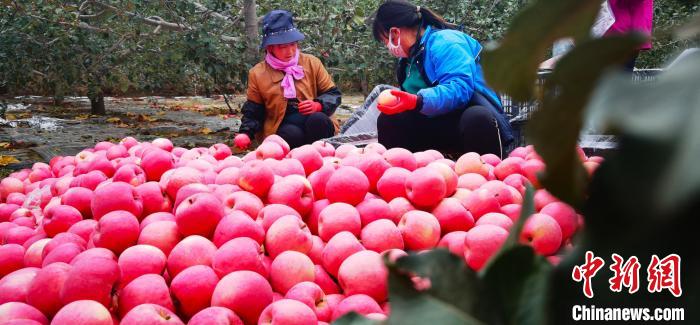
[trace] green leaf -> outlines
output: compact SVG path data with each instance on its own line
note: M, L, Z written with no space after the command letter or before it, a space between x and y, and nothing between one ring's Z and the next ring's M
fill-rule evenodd
M461 259L445 250L435 250L426 253L410 255L399 259L395 264L389 263L387 266L389 270L389 293L392 310L388 323L393 324L483 324L469 314L474 308L473 304L478 301L477 282L475 274L466 268L465 264ZM415 288L412 279L414 275L430 278L430 289L420 291Z
M543 257L535 254L531 247L522 245L513 247L498 255L483 276L484 284L488 289L484 291L492 299L492 305L496 307L497 318L506 324L533 325L547 324L547 300L549 288L549 277L552 267Z
M533 97L537 69L554 41L561 38L571 36L580 42L588 38L589 31L600 8L601 0L540 0L534 2L519 13L510 25L508 32L496 50L487 50L483 55L482 64L485 76L489 84L497 90L508 94L517 100L524 101Z
M700 84L700 52L687 57L676 66L666 71L654 84L644 85L635 85L629 79L622 76L612 76L601 86L590 106L590 115L594 125L637 139L654 139L655 143L664 148L664 167L659 166L661 173L658 184L655 209L662 212L671 210L688 203L700 193L700 171L697 167L697 160L700 155L700 112L700 96L695 85Z
M589 99L599 78L606 69L620 65L633 55L640 44L646 39L640 35L625 36L607 37L581 43L559 61L554 71L545 84L545 92L541 108L533 116L526 128L526 135L542 157L547 167L541 178L542 185L555 196L575 207L581 207L587 182L587 175L576 152L576 147L583 122L583 110Z
M377 325L382 324L382 322L374 320L369 319L355 312L351 312L331 323L334 325Z

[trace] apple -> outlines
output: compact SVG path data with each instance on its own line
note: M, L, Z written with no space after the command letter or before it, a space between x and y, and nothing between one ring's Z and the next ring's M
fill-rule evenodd
M82 220L83 218L80 212L74 207L67 205L58 205L48 209L42 220L42 226L48 237L52 237L61 232L65 232L74 224Z
M543 255L551 255L557 252L562 243L562 232L561 228L555 219L548 215L540 213L534 214L527 219L523 228L520 238L521 243L528 244L532 246L536 253Z
M291 287L300 282L309 281L313 282L315 273L314 265L310 258L302 253L295 251L285 251L278 255L272 262L270 266L270 282L274 290L284 295Z
M99 221L106 214L113 211L122 210L130 212L133 216L137 217L141 216L143 209L143 203L138 193L132 185L122 182L115 182L100 187L95 190L91 205L92 214L94 219Z
M211 266L215 254L217 250L216 246L206 238L197 235L193 235L185 238L174 247L168 256L167 265L168 274L173 278L183 270L191 266L198 265L202 265Z
M349 204L345 203L332 203L322 210L319 215L318 226L319 235L324 241L328 241L336 234L342 231L348 231L357 237L359 237L361 229L361 218L359 213L356 208Z
M262 226L254 221L253 219L244 212L240 211L234 211L223 217L217 226L214 232L213 239L214 244L218 247L235 238L244 237L251 238L259 244L263 243L265 236L265 232Z
M169 309L160 305L147 303L146 304L142 304L135 307L121 319L120 325L157 325L162 324L166 325L170 324L175 325L184 325L184 323L180 320L178 316Z
M314 199L312 187L308 180L302 176L296 175L284 176L280 181L274 183L271 187L267 196L267 202L274 204L282 204L294 208L302 217L308 214L312 207ZM332 181L332 177L329 183Z
M487 224L476 226L468 231L465 237L464 244L464 255L467 265L476 271L480 270L485 266L487 262L502 246L508 236L508 231L501 227Z
M139 235L139 223L135 216L129 212L117 210L105 214L98 222L98 226L92 234L91 239L95 246L109 249L118 255L127 248L137 243Z
M165 281L161 275L155 274L144 274L134 279L123 287L119 292L118 301L119 313L124 319L126 314L137 306L144 304L157 304L170 310L174 310L174 306L171 298L169 289Z
M446 234L455 231L465 231L471 229L474 224L474 219L470 212L460 203L460 201L454 198L444 198L431 212L439 222L442 234Z
M322 264L325 270L330 274L337 277L338 270L343 261L348 257L353 254L360 251L365 250L365 247L360 243L355 235L347 231L343 231L334 235L326 244L322 253Z
M219 278L213 269L204 265L195 265L184 270L171 280L170 288L173 298L176 302L179 311L183 313L186 317L191 317L210 306L212 296L218 282Z
M83 258L73 264L67 276L60 294L61 302L65 304L81 300L94 300L109 308L112 302L112 291L120 276L119 266L115 260L101 257L93 257L89 258Z
M71 206L77 209L81 214L83 218L92 218L91 202L94 196L94 192L92 190L82 187L74 187L68 189L61 197L61 204Z
M262 311L258 324L262 325L271 324L317 324L318 320L316 315L310 307L296 300L288 299L282 299L272 303Z
M442 238L437 245L438 248L445 248L462 259L464 259L464 243L467 232L465 231L455 231L449 233L442 237Z
M332 203L341 202L349 204L354 206L362 202L369 190L370 184L366 175L360 170L354 167L348 166L342 166L335 171L328 180L325 189L325 193L328 200Z
M238 184L242 189L250 192L260 197L265 197L270 188L274 182L274 175L272 170L262 161L252 161L247 163L240 169L239 174Z
M412 172L410 176L406 180L405 186L407 198L416 206L426 208L435 206L447 195L447 186L444 179L440 173L437 173L435 169L426 167L421 167Z
M157 248L163 252L166 256L169 255L173 248L180 242L181 236L178 230L177 224L173 221L169 221L157 221L149 224L141 230L137 242L140 245L149 245Z
M377 191L386 201L390 201L398 197L406 197L406 191L405 186L406 180L412 173L406 169L398 167L392 167L387 169L377 182Z
M148 245L135 245L124 250L118 258L118 262L121 272L120 286L126 285L134 279L146 274L162 274L165 269L167 259L165 254L161 250L154 246Z
M381 253L390 249L404 249L404 244L402 234L398 227L392 221L385 219L380 219L370 223L363 228L361 232L361 240L362 244L366 249Z
M508 216L504 214L495 212L491 212L484 215L476 222L476 225L487 225L485 224L495 225L503 228L509 231L513 224L513 220Z
M188 325L244 325L243 321L231 310L223 307L209 307L202 310L196 314L189 320Z
M398 225L398 227L402 235L405 247L411 250L421 250L433 248L439 242L441 230L439 222L434 215L424 211L414 210L415 211L410 211L403 215Z
M385 106L394 106L398 104L399 100L399 98L394 96L391 92L391 89L385 89L385 90L381 92L377 98L378 105L379 104Z
M172 203L170 199L157 182L147 182L136 187L136 191L142 199L143 205L143 209L142 216L147 216L159 212L168 212L172 210Z
M235 271L246 270L257 272L263 276L267 277L267 272L263 263L264 252L262 247L254 240L246 237L239 237L228 241L217 250L213 257L212 266L219 278Z
M112 316L107 308L98 302L91 300L79 300L69 303L61 308L51 322L52 325L69 325L80 324L103 325L112 325L114 324ZM48 321L44 323L48 325Z
M456 161L455 166L455 171L459 176L469 173L474 173L479 174L485 177L488 177L489 170L488 165L484 162L479 154L474 152L470 152L463 155Z
M283 252L292 250L308 254L312 246L311 234L308 228L304 222L295 216L290 215L279 218L268 230L265 239L265 247L269 255L273 259Z
M373 313L383 313L382 309L376 301L371 297L367 295L363 294L357 294L346 297L341 301L337 305L333 312L332 319L334 321L346 314L351 312L355 312L362 315L365 315Z
M384 152L383 156L386 161L394 167L400 167L412 171L417 168L417 162L413 154L409 150L401 148L392 148Z
M27 267L15 271L4 276L0 281L0 304L14 301L21 302L26 302L28 292L31 284L40 269L32 267Z
M346 295L365 294L371 297L378 302L382 302L386 300L388 296L387 281L388 275L388 271L379 253L368 250L364 250L356 253L348 257L341 265L338 272L338 280Z
M232 311L248 324L257 324L260 315L265 308L272 303L273 297L272 288L266 279L258 273L250 271L237 271L224 276L216 286L213 293L211 301L211 306L218 306L227 308Z
M22 245L16 244L5 244L0 246L0 280L6 275L22 268L26 265L24 265L25 250Z

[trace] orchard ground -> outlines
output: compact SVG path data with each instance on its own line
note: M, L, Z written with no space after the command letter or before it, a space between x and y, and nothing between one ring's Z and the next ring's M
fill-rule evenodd
M107 115L102 116L90 115L90 106L87 98L68 98L59 106L55 106L50 98L40 97L30 97L7 99L8 108L4 120L0 115L0 159L0 177L4 177L14 170L24 168L30 168L33 163L39 161L48 161L51 157L59 155L74 155L83 149L101 141L117 141L129 135L143 141L149 141L159 137L171 139L175 145L188 148L197 147L208 147L216 143L231 144L235 132L240 124L240 109L246 97L241 95L229 96L229 103L234 111L232 115L222 96L202 97L160 97L106 98ZM343 102L336 112L336 117L342 124L365 99L361 94L343 95Z

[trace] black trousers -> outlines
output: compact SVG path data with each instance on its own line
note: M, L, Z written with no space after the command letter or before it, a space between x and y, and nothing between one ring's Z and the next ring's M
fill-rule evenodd
M281 137L293 148L299 147L305 144L309 144L315 141L333 136L335 132L335 128L329 116L321 112L317 112L309 115L302 115L298 113L285 117L278 129L276 133Z
M492 153L502 158L502 146L500 138L500 132L497 122L490 109L479 105L474 105L451 112L447 114L433 117L428 117L415 110L393 115L380 114L377 121L378 137L379 142L388 148L401 147L413 152L434 149L450 153L462 154L468 152L476 152L480 154Z

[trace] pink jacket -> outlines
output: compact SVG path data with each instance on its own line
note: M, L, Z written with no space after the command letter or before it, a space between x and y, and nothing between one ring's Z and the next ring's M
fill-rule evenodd
M614 24L611 26L606 35L626 33L632 31L638 31L649 35L650 41L640 47L641 50L647 50L652 48L651 40L653 21L653 0L608 0L609 3L616 20Z

